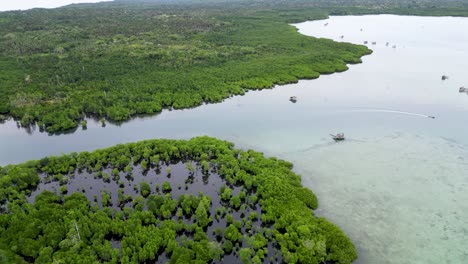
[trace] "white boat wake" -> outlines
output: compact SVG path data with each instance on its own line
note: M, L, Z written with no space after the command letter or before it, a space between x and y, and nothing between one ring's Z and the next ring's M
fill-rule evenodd
M364 108L360 109L358 109L344 110L339 112L374 112L379 113L377 112L386 113L391 113L416 116L422 117L435 119L435 117L433 116L417 113L403 111L387 109L369 108Z

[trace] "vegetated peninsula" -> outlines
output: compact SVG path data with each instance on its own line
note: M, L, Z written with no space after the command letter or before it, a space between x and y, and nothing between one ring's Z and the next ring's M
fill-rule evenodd
M207 137L200 137L189 140L151 140L116 146L106 149L47 158L0 168L0 259L5 263L208 263L350 263L357 257L355 249L348 237L337 227L323 218L314 216L313 210L317 208L317 199L309 189L302 187L300 177L291 171L292 164L275 158L265 158L261 152L236 150L231 143Z
M293 83L300 79L318 78L321 73L330 73L347 70L346 63L359 63L362 56L371 52L367 47L304 36L287 23L298 20L326 18L327 12L311 9L306 15L274 9L270 5L257 2L246 7L242 1L229 4L204 4L199 2L183 1L179 4L162 1L118 1L107 3L76 5L55 9L40 9L0 13L0 115L13 117L23 126L37 125L41 129L52 133L70 130L77 127L85 116L93 116L119 122L139 114L155 114L166 108L175 109L194 107L206 103L218 102L233 95L243 95L247 90L269 88L277 84Z
M262 89L303 79L317 78L320 74L346 70L346 63L360 63L360 57L371 52L367 47L304 36L287 23L325 18L329 15L376 14L437 15L468 16L467 0L440 1L430 0L383 0L375 1L357 0L353 1L337 0L290 0L251 1L235 0L180 0L176 1L156 0L117 0L96 4L74 5L56 9L37 9L26 11L0 12L0 121L11 116L23 127L34 125L51 133L73 130L86 115L119 122L139 114L153 114L165 109L177 109L197 106L203 103L219 102L232 95L240 95L251 89Z

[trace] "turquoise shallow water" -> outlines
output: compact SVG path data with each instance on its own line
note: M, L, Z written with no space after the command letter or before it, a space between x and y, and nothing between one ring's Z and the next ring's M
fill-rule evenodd
M458 93L458 87L468 84L468 33L468 18L437 18L383 16L331 17L325 27L323 21L303 23L297 26L303 34L356 43L368 41L375 54L364 58L364 63L339 76L340 85L347 85L352 92L339 97L343 105L355 103L358 109L345 115L352 120L352 137L356 136L357 141L349 141L344 144L316 145L288 155L304 178L304 184L315 190L320 199L321 205L320 213L335 222L347 232L356 244L360 255L358 263L468 263L468 166L468 151L466 135L468 131L468 95ZM395 110L435 116L434 121L415 114L399 113ZM449 75L449 80L441 81L441 74ZM347 128L346 121L341 124Z
M468 221L467 215L468 183L466 174L468 165L468 149L440 138L434 138L406 133L394 133L361 141L311 149L290 159L297 165L298 171L304 176L304 184L315 190L320 199L321 207L318 213L327 217L343 228L352 238L358 248L360 255L359 263L467 263L467 251Z
M268 90L248 92L245 96L231 98L220 104L206 105L189 110L165 111L158 116L135 119L120 126L109 124L103 129L98 122L89 120L86 132L79 129L73 134L54 136L17 128L12 120L0 126L0 165L34 159L48 155L95 149L122 143L157 137L172 138L187 138L200 135L214 136L235 142L240 147L264 151L266 155L277 156L294 162L296 171L303 176L303 183L317 193L320 203L318 213L325 216L340 226L352 239L359 251L358 263L468 263L468 137L468 95L457 93L460 86L468 86L468 33L468 18L409 17L382 15L383 16L333 17L325 21L308 22L295 25L302 34L358 43L367 40L374 53L363 58L363 64L351 65L347 71ZM328 134L344 131L347 141L334 143ZM294 95L299 99L295 105L287 100ZM449 80L441 81L442 74L449 75ZM437 117L430 120L427 115Z

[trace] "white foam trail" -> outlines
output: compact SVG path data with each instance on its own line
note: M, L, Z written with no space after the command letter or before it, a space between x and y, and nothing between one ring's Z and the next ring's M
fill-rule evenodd
M392 113L408 115L417 116L428 118L435 118L432 116L417 113L402 111L397 110L381 109L353 109L351 110L347 110L342 112L373 112Z

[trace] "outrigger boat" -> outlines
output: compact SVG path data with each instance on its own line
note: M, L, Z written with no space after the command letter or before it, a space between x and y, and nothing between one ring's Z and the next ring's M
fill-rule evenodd
M335 135L331 134L330 135L332 136L333 140L337 141L341 141L345 140L345 138L344 133L339 133Z

